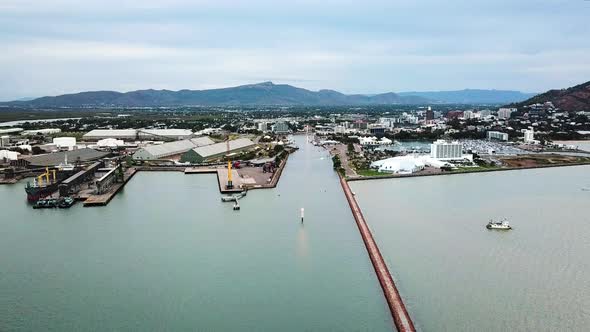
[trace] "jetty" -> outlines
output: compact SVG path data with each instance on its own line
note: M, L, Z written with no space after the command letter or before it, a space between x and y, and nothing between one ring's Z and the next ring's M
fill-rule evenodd
M107 192L91 195L90 194L83 204L84 207L97 206L102 206L107 205L110 201L124 186L137 172L137 168L129 168L123 173L123 177L121 182L113 183L115 178L110 178L115 176L115 172L110 172L97 181L100 189L100 182L110 182L111 184Z

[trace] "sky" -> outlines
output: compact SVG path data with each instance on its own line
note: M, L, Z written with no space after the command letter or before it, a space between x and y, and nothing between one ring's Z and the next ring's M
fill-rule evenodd
M294 85L312 90L332 89L347 93L370 93L410 91L451 90L468 88L503 89L537 92L579 84L590 80L590 0L495 0L410 0L319 1L222 0L0 0L0 101L94 90L130 91L140 89L206 89L269 81Z

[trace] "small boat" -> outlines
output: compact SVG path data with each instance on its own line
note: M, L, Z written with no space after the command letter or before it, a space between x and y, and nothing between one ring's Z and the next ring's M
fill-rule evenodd
M36 202L35 203L33 206L34 209L49 208L56 208L58 205L58 201L59 200L50 198L51 199L41 199Z
M509 230L513 229L512 228L509 224L509 222L505 219L501 221L494 221L490 220L486 226L487 229Z
M69 197L64 197L59 200L58 205L59 208L70 208L75 202L74 198L67 196Z
M240 206L237 199L236 200L233 206L233 210L240 210Z

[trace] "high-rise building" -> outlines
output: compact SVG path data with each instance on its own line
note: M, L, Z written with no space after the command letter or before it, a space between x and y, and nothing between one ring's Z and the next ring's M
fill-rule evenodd
M288 124L285 122L276 122L272 127L272 131L275 133L282 134L289 133L290 131Z
M524 142L527 143L533 143L534 141L534 130L535 129L531 128L527 130L524 130Z
M491 115L491 110L487 109L483 109L485 110L480 110L479 112L480 118L484 118Z
M459 118L463 116L463 111L457 110L453 111L450 111L448 112L446 117L449 119L454 119Z
M434 110L433 112L430 106L429 106L426 112L426 120L433 120L434 118Z
M501 119L508 119L512 116L510 115L518 109L515 108L499 108L498 113L498 118Z
M463 112L463 118L467 120L474 118L474 114L472 110L468 110Z
M452 142L448 142L444 140L438 140L430 145L431 151L431 157L437 159L461 159L463 150L462 144L456 141Z
M493 140L508 141L509 136L508 135L507 133L504 133L496 131L489 131L488 130L487 135L488 140Z

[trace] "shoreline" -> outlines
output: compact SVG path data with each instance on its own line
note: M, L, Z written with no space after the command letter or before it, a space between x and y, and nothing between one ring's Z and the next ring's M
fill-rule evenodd
M393 175L372 176L358 177L354 177L346 178L346 181L361 181L370 180L387 179L410 178L418 177L439 176L444 176L464 174L497 172L506 171L524 170L533 169L550 168L561 167L582 166L586 166L590 165L590 162L580 162L582 163L559 164L537 165L532 166L514 167L495 168L489 169L484 169L466 170L458 172L431 173L425 174L415 174Z

